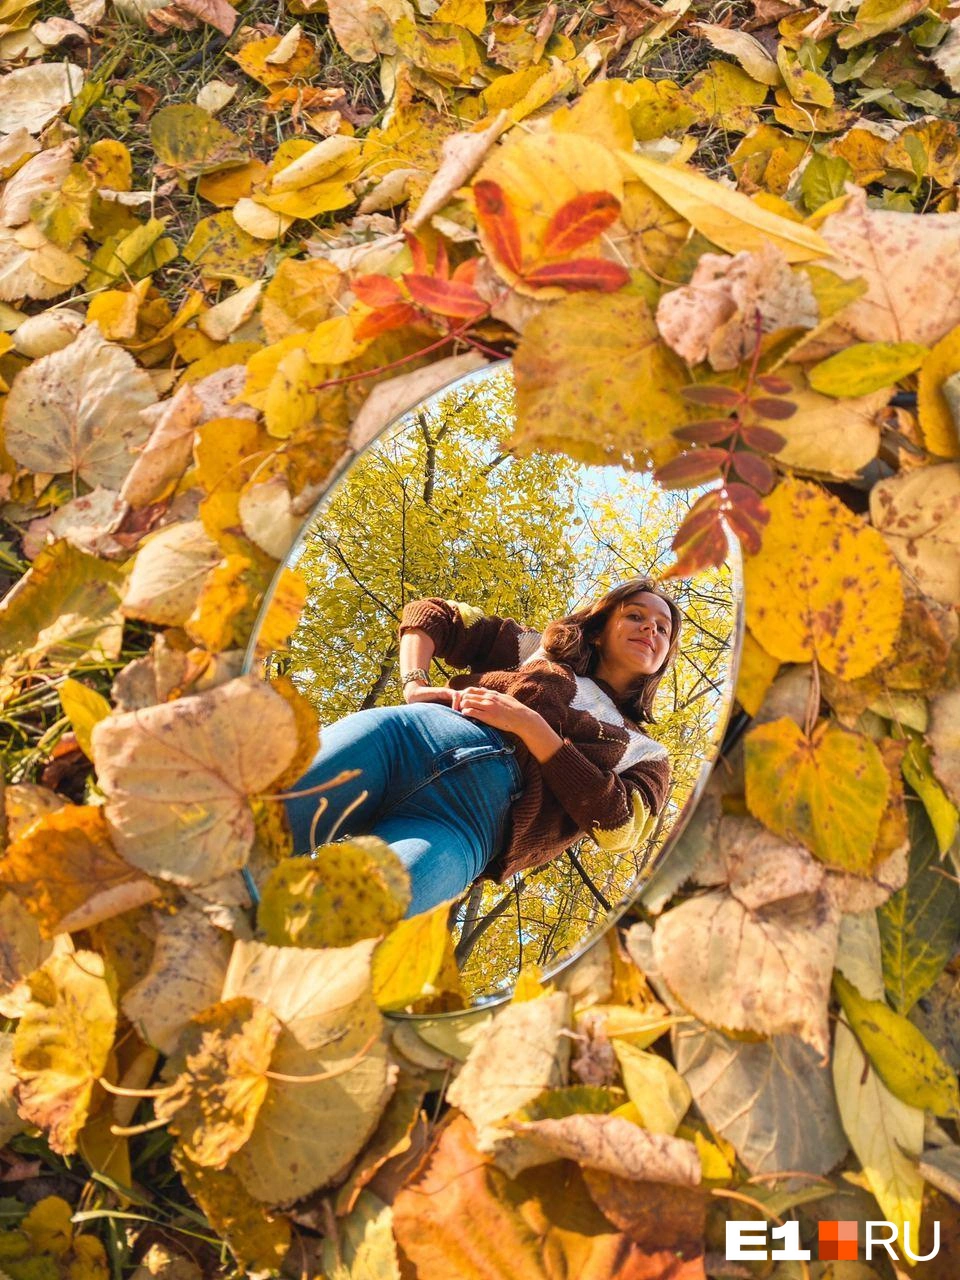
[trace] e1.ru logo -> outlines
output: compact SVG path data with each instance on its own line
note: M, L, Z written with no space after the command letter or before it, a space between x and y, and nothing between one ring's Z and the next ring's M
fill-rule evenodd
M726 1221L726 1259L742 1261L766 1260L781 1261L809 1261L811 1252L800 1248L800 1224L794 1220L769 1229L770 1240L782 1242L782 1247L767 1250L768 1223L764 1220L751 1221ZM818 1258L823 1261L856 1260L859 1255L859 1223L855 1221L820 1221L818 1235ZM894 1248L898 1235L896 1224L886 1221L867 1221L865 1225L865 1261L872 1261L874 1248L884 1249L895 1262L902 1261ZM940 1252L940 1223L935 1221L933 1248L927 1255L917 1255L911 1250L910 1225L909 1221L904 1226L903 1250L907 1258L914 1262L929 1260Z

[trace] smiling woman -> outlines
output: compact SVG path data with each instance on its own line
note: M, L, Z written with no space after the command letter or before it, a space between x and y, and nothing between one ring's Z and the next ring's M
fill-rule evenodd
M336 830L342 835L376 834L394 848L411 875L411 915L461 895L478 877L501 882L518 872L545 866L577 839L588 835L607 852L628 851L644 840L666 800L671 775L667 751L642 731L655 691L678 649L681 616L674 602L649 579L634 579L618 586L588 606L547 626L544 633L457 602L432 597L409 602L401 616L399 657L405 706L369 708L351 714L325 731L322 746L288 805L296 852L307 853L314 847L315 793L359 759L366 765L360 777L335 791ZM469 669L439 688L431 684L427 669L435 657Z
M345 915L353 905L333 878L347 841L370 834L388 843L409 872L412 916L432 906L449 922L456 974L438 993L417 999L413 1014L442 1014L458 1003L502 998L525 966L554 973L628 907L684 824L720 744L730 706L739 638L737 549L727 564L661 587L674 536L697 496L659 488L650 474L599 460L582 463L547 450L525 453L509 444L515 407L510 367L505 364L473 372L402 415L343 470L310 516L276 579L247 658L268 679L288 675L317 712L321 731L316 756L285 802L296 852L313 855L303 874L335 895ZM357 903L371 888L357 884Z

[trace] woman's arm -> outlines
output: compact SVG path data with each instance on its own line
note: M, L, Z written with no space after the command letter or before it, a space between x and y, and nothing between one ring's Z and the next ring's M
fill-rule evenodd
M399 627L400 640L412 630L421 631L434 642L433 655L459 668L479 670L514 669L520 663L520 637L537 633L531 628L522 626L513 619L492 615L484 615L482 611L462 602L433 598L426 598L409 602L402 611Z

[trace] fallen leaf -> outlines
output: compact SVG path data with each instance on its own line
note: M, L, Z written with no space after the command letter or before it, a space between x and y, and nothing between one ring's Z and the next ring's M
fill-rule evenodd
M425 996L432 995L444 964L449 959L452 941L447 921L452 902L443 902L433 909L397 923L378 946L373 956L372 969L373 994L378 1005L383 1011L400 1011Z
M771 518L764 531L761 551L746 558L744 570L748 626L765 649L782 661L799 662L815 657L827 670L848 679L870 672L890 651L899 628L903 598L899 569L881 535L818 486L795 480L783 480L766 502Z
M870 512L872 523L881 533L902 568L920 591L945 605L960 604L960 463L944 463L937 466L928 466L880 481L870 490Z
M283 1025L271 1062L269 1087L248 1140L229 1165L252 1195L271 1204L294 1200L341 1177L376 1126L396 1083L396 1070L389 1062L381 1035L382 1021L370 991L370 959L374 942L367 939L351 947L314 950L236 942L224 986L223 1000L245 995L267 1006Z
M0 862L0 883L14 892L38 920L43 935L51 939L58 933L80 930L150 901L159 895L159 887L138 873L113 850L101 807L69 805L36 820L18 839L11 843Z
M67 1156L76 1150L77 1137L87 1118L94 1086L106 1070L116 1028L115 979L105 968L104 959L95 952L81 951L71 954L53 954L29 978L31 998L16 1028L14 1044L14 1070L19 1081L19 1107L22 1117L42 1128L52 1149Z
M512 1123L511 1127L541 1150L540 1164L560 1157L572 1159L583 1168L597 1170L632 1179L660 1182L683 1187L699 1185L701 1174L700 1160L693 1143L661 1133L653 1133L620 1116L575 1114L564 1118Z
M696 1023L679 1024L673 1034L677 1067L690 1087L696 1104L713 1131L731 1143L740 1159L752 1173L774 1174L797 1170L823 1175L833 1169L847 1152L848 1144L841 1124L828 1065L815 1050L796 1036L783 1034L757 1043L733 1039Z
M219 1000L231 952L231 941L228 934L212 925L198 908L183 908L171 916L156 914L155 919L156 939L154 952L148 973L121 998L122 1011L146 1043L169 1055L174 1052L183 1029L193 1017Z
M889 391L893 385L920 367L929 348L913 342L871 342L854 344L813 366L807 373L808 382L815 391L837 398L861 396L880 390Z
M721 51L732 55L752 78L764 84L776 86L781 83L781 76L775 61L757 38L744 31L704 22L697 22L696 27L714 47Z
M115 714L98 723L92 734L99 784L107 798L105 813L114 844L128 862L152 875L186 885L207 884L243 866L254 839L254 819L248 798L265 791L282 774L298 751L298 724L292 705L255 676L245 676L205 693L133 712ZM255 722L258 731L252 736L248 727Z
M84 71L68 61L35 62L34 64L5 72L0 89L0 133L8 134L22 128L37 134L81 93L84 83Z
M229 1167L217 1170L194 1165L175 1146L172 1159L185 1188L198 1204L212 1227L225 1241L241 1267L249 1267L257 1271L275 1271L289 1250L291 1239L291 1227L288 1218L279 1214L273 1215L250 1195L241 1181Z
M62 935L52 941L43 937L35 917L25 908L16 895L10 892L3 892L0 896L0 1016L13 1019L21 1016L29 999L28 977L45 962L54 950L67 951L72 949L69 937Z
M486 361L478 352L472 351L462 355L444 358L422 368L389 379L374 386L352 423L348 442L351 449L359 453L379 435L383 429L417 404L470 372L486 367Z
M134 450L145 441L149 430L139 412L158 399L150 378L121 347L104 342L96 325L89 325L64 349L38 359L17 375L12 384L5 411L5 446L15 460L32 471L73 474L88 484L119 489L133 461Z
M497 139L508 125L508 113L501 110L484 129L463 131L450 135L442 142L440 163L416 207L406 221L405 226L411 230L417 229L443 208L459 188L465 185L477 170Z
M122 609L127 616L141 618L159 625L183 625L191 615L208 574L221 557L220 550L205 531L201 521L193 520L168 525L148 537L141 546L125 586Z

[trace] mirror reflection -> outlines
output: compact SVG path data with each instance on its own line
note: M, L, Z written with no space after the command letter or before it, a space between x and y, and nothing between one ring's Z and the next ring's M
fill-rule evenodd
M435 1012L505 994L525 967L546 976L581 951L633 898L688 812L718 750L733 695L738 586L736 563L662 586L674 533L697 494L662 491L648 474L583 464L558 453L511 453L513 386L508 363L473 373L425 402L383 432L334 484L307 522L265 609L247 662L269 676L286 673L317 710L322 730L317 756L286 805L297 854L356 835L376 835L391 845L411 874L410 915L447 904L462 999L448 994L415 1010ZM304 604L294 619L290 614L291 581L299 584Z

